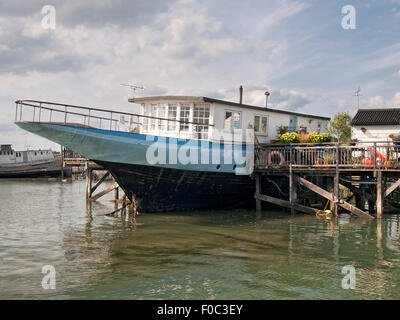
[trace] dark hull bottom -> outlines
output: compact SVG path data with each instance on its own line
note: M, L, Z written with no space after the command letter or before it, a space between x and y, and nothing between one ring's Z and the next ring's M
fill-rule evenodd
M95 161L109 171L113 176L127 195L130 198L132 193L139 202L139 211L144 212L157 212L180 211L206 209L224 209L242 206L254 201L255 185L255 181L248 176L243 176L225 173L217 173L168 169L150 166L131 165L98 161ZM276 189L268 190L272 186L263 186L263 191L272 194L277 194Z
M37 171L23 172L19 172L11 173L13 172L1 173L0 171L0 178L28 178L49 177L60 177L61 175L61 170L56 170L52 171ZM65 169L64 176L67 177L71 176L71 172Z

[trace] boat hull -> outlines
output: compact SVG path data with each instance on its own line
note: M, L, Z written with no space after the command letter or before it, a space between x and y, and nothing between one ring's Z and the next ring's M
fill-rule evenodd
M206 172L172 169L149 166L133 165L100 161L93 160L110 172L130 199L133 195L139 203L139 212L161 212L194 210L215 209L226 209L245 206L250 206L254 204L255 182L252 178L248 176L225 173ZM265 183L262 187L268 194L278 196L278 191L274 185Z
M0 178L25 178L48 177L56 177L61 176L62 164L60 159L56 159L49 161L40 161L28 163L19 164L4 166L0 166ZM67 176L70 170L65 170L65 173Z

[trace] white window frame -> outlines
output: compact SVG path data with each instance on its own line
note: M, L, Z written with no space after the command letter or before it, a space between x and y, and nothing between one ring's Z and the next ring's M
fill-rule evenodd
M253 115L253 125L255 133L260 135L267 136L268 136L269 121L269 117L268 115L264 115L255 113ZM260 118L259 123L259 129L260 131L256 131L255 128L256 128L255 123L255 117L257 116ZM262 126L262 119L265 118L266 118L266 130L265 132L261 131Z

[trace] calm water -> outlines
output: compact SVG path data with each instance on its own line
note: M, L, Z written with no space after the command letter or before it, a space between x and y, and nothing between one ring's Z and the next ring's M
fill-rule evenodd
M400 299L400 233L399 216L386 216L381 223L354 218L344 215L333 221L302 215L292 216L283 212L266 212L257 217L253 212L241 211L176 213L140 215L137 220L142 224L135 227L121 219L103 216L114 209L114 204L106 199L92 204L91 210L85 204L85 182L76 181L65 183L43 180L0 180L0 299L105 299L339 299ZM357 273L355 290L342 290L342 267L351 264L355 266ZM56 290L44 290L41 285L43 265L53 265L56 270Z

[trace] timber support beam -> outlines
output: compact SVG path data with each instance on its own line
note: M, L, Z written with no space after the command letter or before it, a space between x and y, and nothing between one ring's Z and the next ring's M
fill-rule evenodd
M304 186L325 198L328 200L332 200L340 206L345 209L358 216L363 218L374 219L374 217L361 210L345 201L340 199L337 195L333 194L333 195L329 192L314 184L304 178L300 177L296 177L296 179L300 184Z

